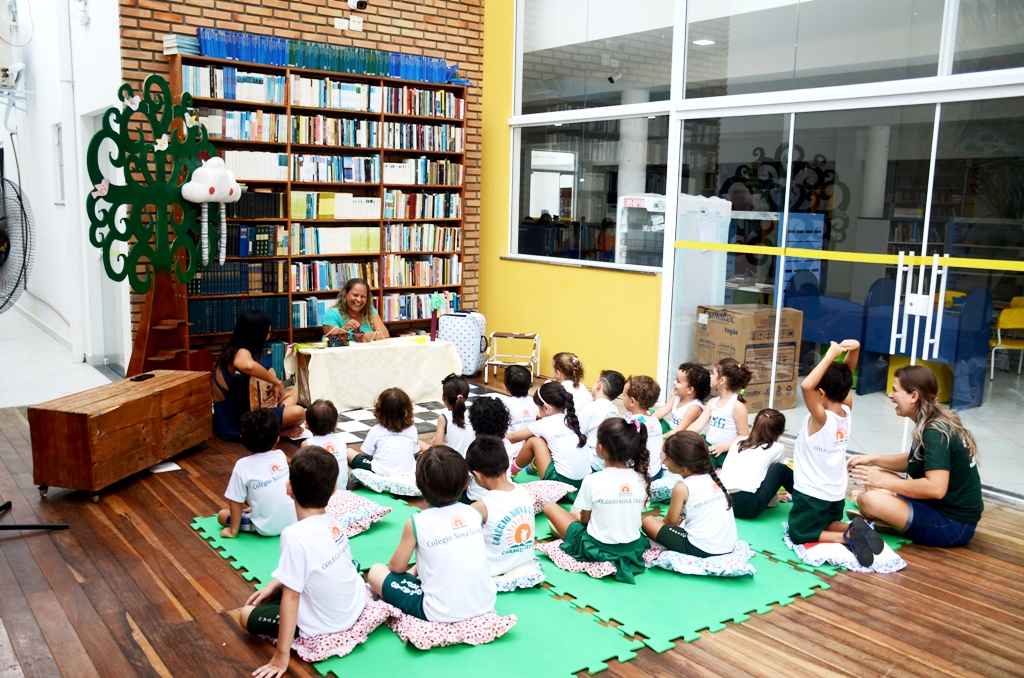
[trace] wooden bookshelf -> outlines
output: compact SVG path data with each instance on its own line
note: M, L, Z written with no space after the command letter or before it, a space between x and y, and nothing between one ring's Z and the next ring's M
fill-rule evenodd
M283 189L285 216L252 218L228 217L227 223L241 225L280 225L288 228L290 249L293 223L309 227L378 226L381 244L380 251L321 254L281 254L226 257L229 262L285 262L288 277L293 262L324 260L366 263L368 259L376 260L380 285L369 292L380 316L384 317L384 293L458 292L461 304L464 284L429 286L389 286L385 278L385 258L390 255L409 257L458 257L461 282L463 278L465 236L460 236L458 250L404 251L386 251L386 229L389 224L419 224L434 223L440 226L464 228L465 200L461 202L458 218L414 218L290 219L291 194L293 190L308 192L352 192L358 196L380 198L382 211L386 191L464 193L464 184L396 184L383 182L384 160L397 161L420 157L434 157L460 163L466 172L465 137L462 151L350 146L292 142L292 116L309 115L374 121L379 124L379 134L383 135L384 124L389 122L456 126L465 130L465 118L426 116L291 104L291 76L391 87L406 87L451 93L466 101L466 86L443 83L431 83L315 69L287 67L191 55L170 55L170 81L173 98L178 99L183 91L182 66L234 67L243 70L284 77L284 104L193 96L195 107L239 111L261 110L287 117L287 140L271 142L210 137L210 141L219 149L276 152L288 154L290 175L292 155L355 155L376 156L380 159L381 182L309 182L280 179L249 179L238 177L239 183L255 188ZM336 295L340 290L310 290L293 292L262 292L231 294L188 294L189 300L287 297L288 328L274 328L274 336L293 341L297 332L308 333L319 328L292 326L291 303L313 296ZM429 318L384 321L389 328L404 329L429 323ZM189 334L197 340L220 340L230 335L229 331Z

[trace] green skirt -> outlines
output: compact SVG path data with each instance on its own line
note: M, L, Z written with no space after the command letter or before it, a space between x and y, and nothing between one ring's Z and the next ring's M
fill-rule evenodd
M563 542L560 546L561 550L580 561L587 562L611 562L616 568L615 578L620 582L634 583L635 576L644 572L646 568L642 555L649 546L649 540L644 536L640 536L635 541L623 544L606 544L596 539L588 533L586 527L583 523L576 521L568 526Z

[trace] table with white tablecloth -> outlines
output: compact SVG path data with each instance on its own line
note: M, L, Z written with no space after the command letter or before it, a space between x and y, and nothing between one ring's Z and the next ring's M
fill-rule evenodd
M399 387L408 394L413 403L441 400L441 379L452 373L461 373L462 367L457 349L451 342L440 340L431 342L425 335L385 339L368 343L357 343L342 347L316 348L300 348L288 358L288 371L294 370L297 376L300 400L307 403L321 398L331 400L339 410L355 408L372 408L379 393L388 387Z

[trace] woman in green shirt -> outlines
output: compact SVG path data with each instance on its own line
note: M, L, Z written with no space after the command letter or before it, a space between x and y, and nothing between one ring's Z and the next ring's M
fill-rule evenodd
M937 402L938 385L934 375L926 366L901 367L895 374L893 392L890 396L898 414L916 422L910 454L869 455L850 458L849 464L853 477L864 483L866 491L856 500L866 518L880 520L899 529L915 543L929 546L948 547L966 545L972 538L983 509L980 478L976 462L976 442L957 415ZM895 474L906 472L906 479Z
M347 334L353 340L360 342L368 342L389 337L389 333L373 305L367 281L361 278L352 278L347 281L338 296L336 307L329 310L324 317L323 324L324 336L340 335Z

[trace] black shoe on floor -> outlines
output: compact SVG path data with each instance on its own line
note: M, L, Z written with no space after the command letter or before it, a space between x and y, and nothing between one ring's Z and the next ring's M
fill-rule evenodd
M851 534L860 536L866 543L874 555L880 554L884 547L884 543L881 537L866 521L863 517L855 517L851 522L849 530Z
M866 540L863 532L853 529L853 524L844 532L844 541L845 545L854 555L861 566L867 568L872 566L874 559L874 554Z

